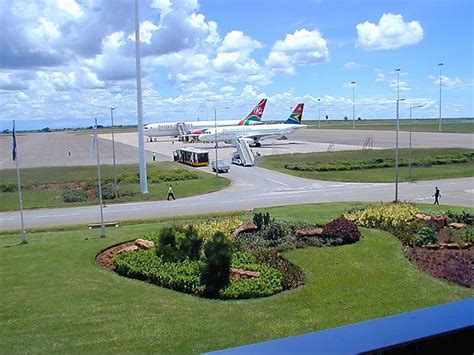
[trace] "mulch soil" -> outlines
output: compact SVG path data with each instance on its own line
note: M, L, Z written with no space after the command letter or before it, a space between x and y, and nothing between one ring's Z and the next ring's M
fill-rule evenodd
M113 262L114 257L119 254L122 250L135 244L135 240L127 242L126 242L115 245L106 249L102 251L96 256L96 263L103 267L110 270L115 270L115 266Z

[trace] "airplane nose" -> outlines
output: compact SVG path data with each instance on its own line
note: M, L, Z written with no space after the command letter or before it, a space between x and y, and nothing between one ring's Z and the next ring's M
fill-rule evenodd
M198 137L199 140L201 141L205 141L205 140L207 136L207 134L200 134Z

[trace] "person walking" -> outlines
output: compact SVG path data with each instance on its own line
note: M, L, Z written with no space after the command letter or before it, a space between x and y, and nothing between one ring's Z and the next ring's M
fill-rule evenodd
M167 199L169 201L171 197L174 201L175 199L174 192L172 186L170 185L169 184Z
M156 154L154 151L152 154L152 159L154 163L156 160Z
M433 196L431 196L435 198L434 204L440 205L439 204L439 197L441 197L439 188L437 187L435 187L435 192Z

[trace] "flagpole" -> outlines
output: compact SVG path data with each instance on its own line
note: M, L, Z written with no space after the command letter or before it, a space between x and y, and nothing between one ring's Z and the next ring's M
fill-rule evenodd
M105 229L103 211L103 201L102 197L101 178L100 160L99 149L98 131L97 124L97 118L95 118L94 139L95 146L96 150L97 163L98 181L99 199L100 211L101 219L100 236L101 238L105 238Z
M21 244L26 244L28 243L27 238L27 234L24 226L23 203L22 198L21 181L20 174L18 157L17 150L16 137L15 124L15 120L13 120L13 159L15 160L16 166L17 178L17 182L19 197L19 202L21 222L21 235L20 233L21 239L22 239Z

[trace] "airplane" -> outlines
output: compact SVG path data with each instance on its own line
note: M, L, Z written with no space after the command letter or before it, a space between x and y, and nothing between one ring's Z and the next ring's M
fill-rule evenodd
M235 126L212 128L206 129L203 133L198 136L199 140L205 142L223 142L232 144L241 138L246 139L252 146L261 147L260 139L272 136L281 137L291 133L297 129L306 128L306 125L301 124L302 116L304 107L304 103L299 103L284 123L276 124L267 124L244 126Z
M203 133L204 130L216 126L216 121L188 121L186 122L176 122L154 123L148 124L144 126L144 134L152 140L153 137L166 136L177 136L181 134L188 134L196 136ZM264 112L267 101L267 99L262 99L252 110L245 119L237 120L221 120L217 121L217 127L230 126L241 126L257 124L262 124L261 120Z

